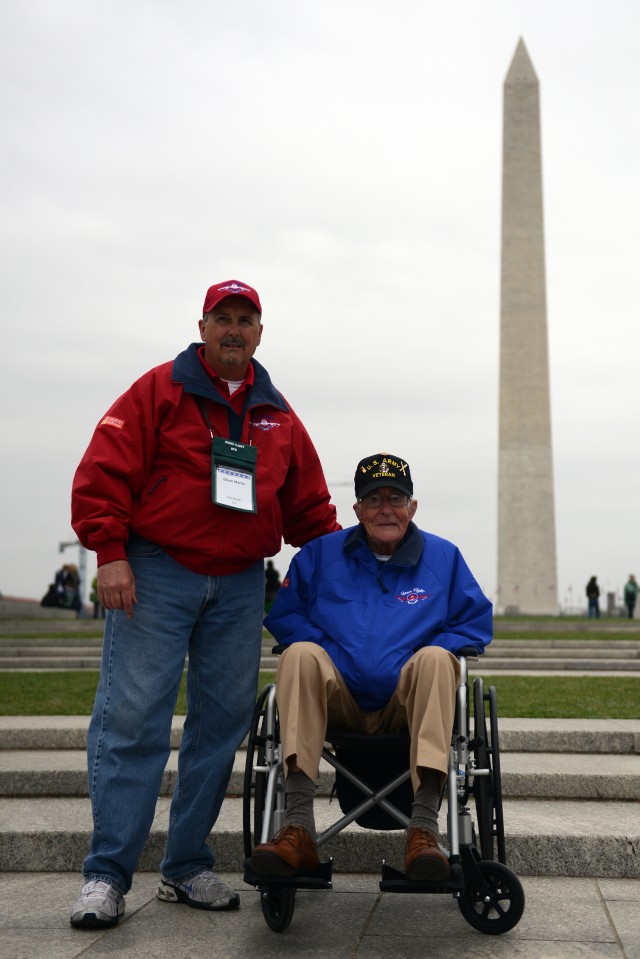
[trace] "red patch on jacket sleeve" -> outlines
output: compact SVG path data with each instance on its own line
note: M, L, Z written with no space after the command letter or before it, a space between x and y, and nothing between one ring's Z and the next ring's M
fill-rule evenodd
M115 417L111 416L105 416L99 425L111 426L121 430L125 426L125 421Z

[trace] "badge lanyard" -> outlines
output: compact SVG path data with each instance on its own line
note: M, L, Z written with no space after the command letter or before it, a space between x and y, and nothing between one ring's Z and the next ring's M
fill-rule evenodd
M256 474L257 448L246 444L214 435L204 404L199 397L198 401L210 432L212 443L211 451L212 497L213 503L223 507L251 513L257 513L256 496Z

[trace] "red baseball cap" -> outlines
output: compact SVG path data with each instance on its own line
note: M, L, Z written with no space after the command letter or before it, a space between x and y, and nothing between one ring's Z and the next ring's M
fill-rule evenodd
M262 313L260 301L256 290L246 284L236 280L230 280L211 286L207 291L203 307L203 315L213 310L217 304L227 297L237 295L247 298L255 307L260 314Z

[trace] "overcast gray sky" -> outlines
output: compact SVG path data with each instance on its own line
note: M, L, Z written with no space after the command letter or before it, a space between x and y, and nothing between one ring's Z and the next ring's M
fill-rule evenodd
M174 356L194 339L206 287L234 277L255 285L263 302L264 335L257 356L303 419L317 447L343 524L352 524L352 474L359 458L382 449L405 457L413 470L421 526L457 542L490 599L496 594L497 460L502 86L519 38L523 37L541 83L547 278L560 603L581 602L587 577L596 573L604 589L620 589L630 571L640 574L638 355L640 351L639 187L640 6L627 0L436 1L432 0L234 0L6 0L0 11L1 312L4 336L0 371L3 479L0 590L6 595L41 597L62 559L57 543L74 539L68 515L72 476L100 414L144 371ZM275 562L284 571L292 553L288 549ZM78 561L75 547L63 559Z

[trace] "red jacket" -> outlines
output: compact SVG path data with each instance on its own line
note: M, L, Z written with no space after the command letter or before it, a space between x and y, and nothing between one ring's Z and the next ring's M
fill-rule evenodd
M144 374L113 405L99 423L76 472L72 492L72 525L82 544L97 553L98 565L125 558L129 533L136 533L162 546L178 562L198 574L229 575L281 550L282 538L295 547L339 528L318 456L301 421L273 385L266 370L253 359L254 381L249 390L244 419L239 419L205 373L195 342L175 359ZM257 448L256 483L257 512L253 515L213 504L211 488L211 436L197 398L203 399L214 434L252 444Z

